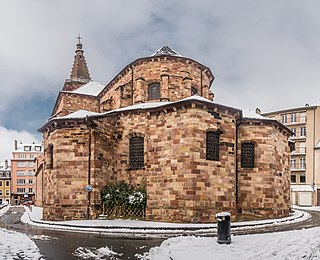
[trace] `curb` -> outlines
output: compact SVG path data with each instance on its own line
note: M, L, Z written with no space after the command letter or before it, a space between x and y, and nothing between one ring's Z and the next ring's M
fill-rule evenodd
M44 225L42 227L61 231L95 233L115 237L141 238L146 237L164 237L166 238L175 236L188 235L215 236L217 235L217 223L193 227L189 226L173 227L153 227L149 226L143 227L109 226L85 226L74 224L59 223L39 220L32 219L29 207L26 212L31 225L40 226ZM307 213L300 210L295 210L296 214L289 217L277 219L257 221L239 222L231 223L231 228L251 228L264 226L275 225L282 223L290 224L293 221L303 221L303 217L308 216Z

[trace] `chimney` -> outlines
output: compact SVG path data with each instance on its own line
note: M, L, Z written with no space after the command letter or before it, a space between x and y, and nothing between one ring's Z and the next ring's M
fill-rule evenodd
M16 139L14 142L14 150L17 150L18 148L18 141Z
M255 110L256 114L261 114L261 109L260 108L256 108Z
M5 169L9 168L8 167L8 160L5 160Z

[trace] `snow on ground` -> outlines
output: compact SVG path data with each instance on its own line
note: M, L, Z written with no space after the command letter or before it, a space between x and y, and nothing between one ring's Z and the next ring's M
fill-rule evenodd
M106 259L106 256L108 257L107 259L121 259L122 254L120 252L120 254L113 251L107 247L98 248L88 248L80 247L76 249L76 251L72 254L75 256L79 258L80 259Z
M216 237L179 236L165 240L160 246L152 248L148 252L143 255L135 255L139 259L166 260L170 259L177 260L202 259L200 260L239 259L243 260L250 259L289 259L320 259L320 227L307 229L263 234L232 236L232 242L230 245L218 244ZM52 224L74 225L79 226L93 227L98 225L100 227L122 227L124 230L126 226L131 228L138 227L175 228L179 229L182 225L186 227L198 225L202 224L177 224L137 221L111 220L85 220L83 221L75 221L49 222ZM113 251L107 247L97 248L91 248L79 247L73 254L81 259L103 259L106 255L111 259L121 259L121 255ZM239 228L247 228L242 225L248 225L251 229L253 224L261 227L261 225L282 225L304 220L308 218L310 214L303 214L299 217L302 211L297 210L293 215L280 221L270 220L239 223L231 223ZM34 224L30 219L35 220L41 220L41 208L32 207L32 210L27 209L27 213L23 217L25 221ZM300 208L310 210L320 210L320 207L312 208ZM40 221L40 225L46 225L46 221ZM125 232L136 232L136 230L128 230ZM215 224L208 225L213 228Z
M41 255L38 248L34 242L25 234L0 228L0 259L41 259Z
M273 233L237 236L232 237L232 243L229 245L216 243L216 238L208 238L191 236L183 237L170 238L166 240L158 247L151 248L145 255L136 257L143 259L162 260L174 259L175 260L191 260L195 259L208 260L223 260L227 259L229 260L266 259L320 259L320 228L313 228L308 229Z
M34 242L25 234L5 229L0 228L0 259L42 259L38 248ZM4 215L6 211L8 211L9 207L5 207L0 210L0 216Z

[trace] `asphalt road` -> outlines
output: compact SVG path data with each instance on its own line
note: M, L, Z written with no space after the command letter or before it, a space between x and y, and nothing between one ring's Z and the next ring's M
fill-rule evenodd
M136 259L135 254L141 254L148 251L152 247L160 245L164 239L135 239L113 238L109 238L103 235L95 234L77 233L62 231L49 230L21 223L20 219L24 211L24 207L11 207L6 214L1 217L0 227L9 229L28 234L34 241L36 243L45 259L51 260L52 259L67 260L80 259L73 254L80 248L86 248L92 250L99 248L107 247L118 253L123 255L117 259ZM304 210L311 215L311 218L305 221L301 222L286 224L274 225L270 225L252 228L247 227L243 228L237 228L231 229L232 235L240 235L262 233L279 232L293 230L316 227L320 226L320 212Z
M37 244L44 259L49 260L67 260L80 259L73 254L80 248L85 248L94 252L95 249L107 247L115 252L123 254L119 257L109 259L137 259L134 254L142 254L149 251L150 248L161 244L164 239L140 239L110 238L96 234L92 234L69 232L64 231L48 230L22 223L21 223L20 219L24 211L24 207L11 207L6 214L1 217L0 222L0 227L28 234L35 243ZM90 260L94 258L86 258ZM105 260L109 258L101 258Z

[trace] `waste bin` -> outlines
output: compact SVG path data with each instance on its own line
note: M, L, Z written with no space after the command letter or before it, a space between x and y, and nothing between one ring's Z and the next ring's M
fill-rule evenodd
M217 222L217 242L220 244L230 244L231 242L230 220L230 218L231 214L228 212L222 212L216 214Z

